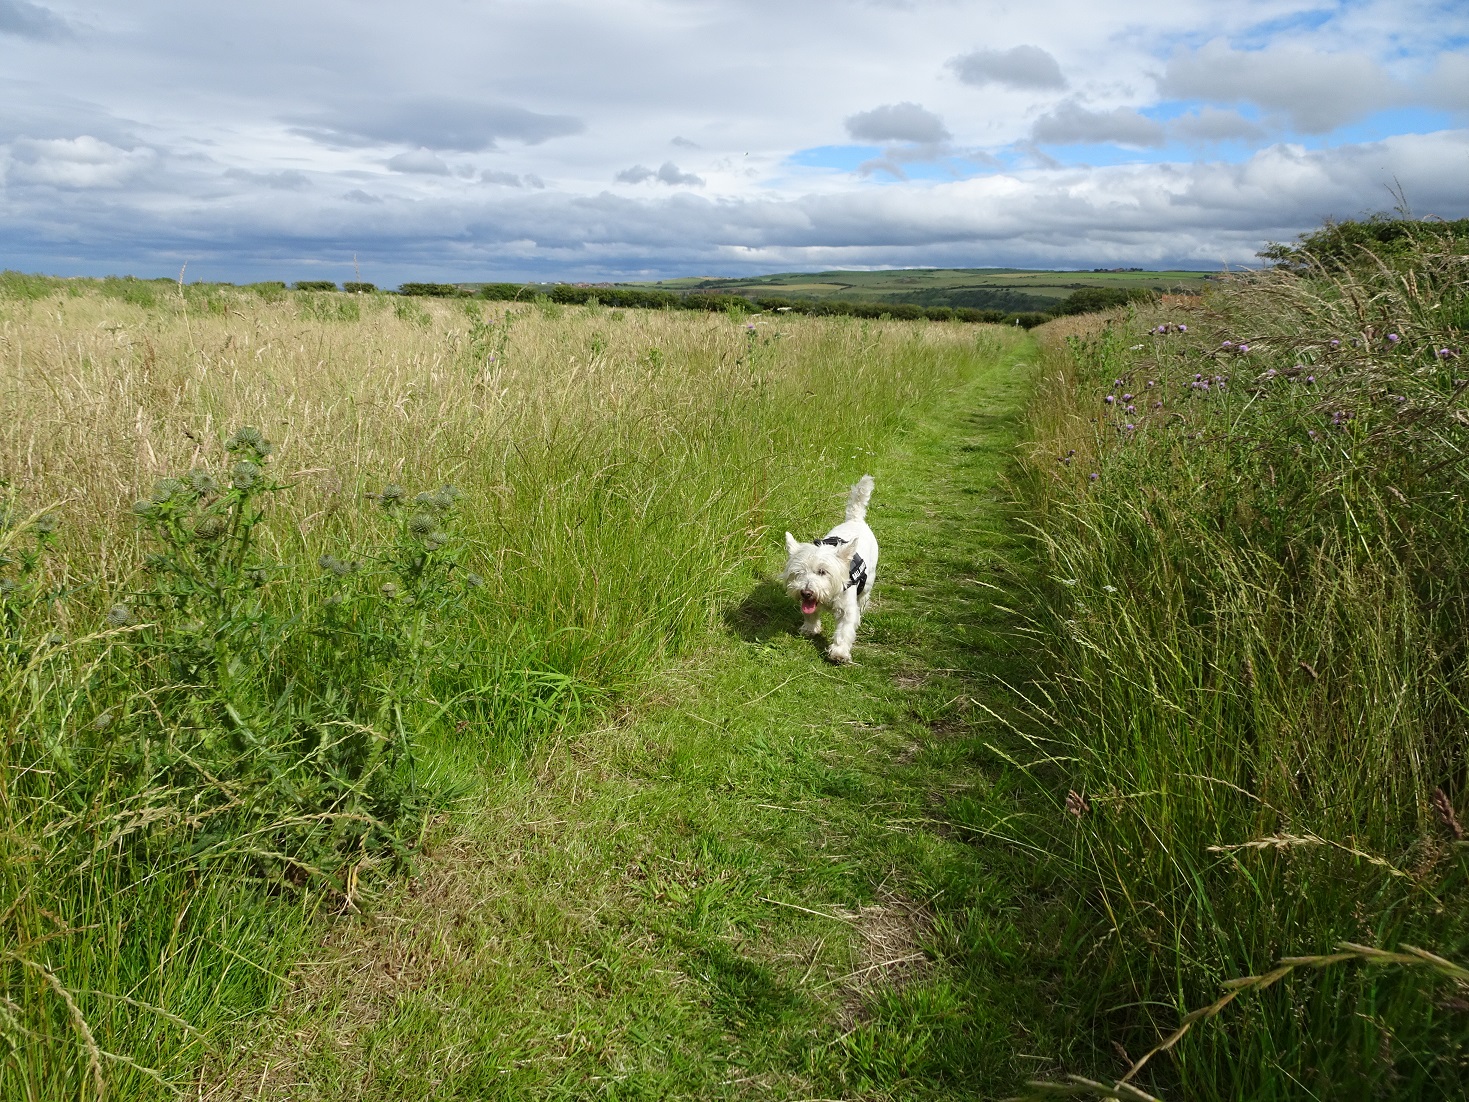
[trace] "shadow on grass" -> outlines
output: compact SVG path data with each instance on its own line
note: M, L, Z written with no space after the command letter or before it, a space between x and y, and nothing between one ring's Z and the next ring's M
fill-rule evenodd
M767 578L760 581L738 605L725 611L724 620L728 628L745 642L765 642L777 636L798 636L802 618L798 608L779 583L772 579ZM823 636L809 637L808 641L819 653L824 653L829 641Z

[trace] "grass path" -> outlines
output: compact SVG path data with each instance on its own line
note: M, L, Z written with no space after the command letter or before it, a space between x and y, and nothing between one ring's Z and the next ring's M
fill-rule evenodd
M335 1099L644 1098L969 1098L999 1094L1046 1067L1026 1053L1055 1053L1053 1041L1022 1032L1045 993L1034 961L1034 900L1019 901L1028 874L1006 852L980 848L960 826L974 802L1006 798L977 750L992 737L984 708L1005 709L1005 684L1026 680L1005 592L1015 549L997 492L1028 385L1031 344L1019 337L905 434L868 459L877 483L870 520L883 544L882 574L850 668L833 668L795 630L800 616L770 579L757 584L700 655L664 674L617 726L584 733L517 764L485 763L484 787L399 895L379 901L368 920L339 924L297 979L264 1047L237 1061L230 1088L238 1097ZM795 520L793 530L808 539L839 518L847 484L834 478L829 515ZM771 539L770 572L779 567L778 539Z

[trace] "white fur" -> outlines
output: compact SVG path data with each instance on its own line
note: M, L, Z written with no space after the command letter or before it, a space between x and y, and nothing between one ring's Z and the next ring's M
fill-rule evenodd
M785 538L789 557L784 570L784 582L788 593L803 606L804 621L800 630L803 635L814 636L822 633L821 610L830 610L836 626L826 655L832 662L849 663L855 634L872 595L879 553L877 541L865 518L874 485L871 475L864 475L851 489L847 503L845 520L826 534L848 541L840 546L819 545L799 542L787 531ZM860 554L867 573L867 584L859 599L856 586L848 587L853 553Z

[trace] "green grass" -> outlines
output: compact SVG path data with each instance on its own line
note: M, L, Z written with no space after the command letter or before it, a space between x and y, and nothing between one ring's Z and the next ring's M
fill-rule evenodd
M992 308L1008 310L1047 310L1078 289L1092 288L1149 290L1185 294L1199 294L1216 274L1202 271L1050 271L996 268L992 269L904 269L873 271L833 271L813 273L782 273L746 278L681 278L649 284L620 284L616 286L643 287L682 291L698 291L868 302L912 303L917 305Z
M789 518L793 530L819 532L839 517L846 486L866 469L878 480L870 519L884 545L877 599L858 637L856 667L832 668L796 629L800 616L770 576L782 552L773 537L741 597L697 654L657 677L616 723L566 739L525 761L491 769L460 805L413 883L361 922L338 929L317 962L302 966L266 1041L252 1038L227 1075L240 1096L339 1098L968 1098L1013 1087L1036 1068L1014 1026L1018 1006L1032 1023L1043 1000L1031 950L1016 921L1028 876L1023 855L980 849L950 826L952 804L1005 797L969 765L998 729L984 707L1006 708L1004 683L1030 675L1014 644L1015 614L1005 606L1019 550L1006 529L999 475L1011 454L1030 377L1031 348L1018 340L987 355L963 387L937 396L924 419L872 442L872 453L834 457L816 508Z

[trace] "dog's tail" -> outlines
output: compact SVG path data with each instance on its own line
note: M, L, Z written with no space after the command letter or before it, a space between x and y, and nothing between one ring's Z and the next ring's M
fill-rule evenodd
M871 499L874 483L873 478L869 475L864 474L850 491L846 507L845 517L846 521L865 521L866 512Z

